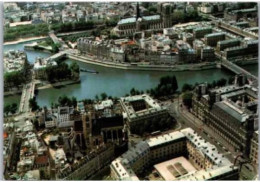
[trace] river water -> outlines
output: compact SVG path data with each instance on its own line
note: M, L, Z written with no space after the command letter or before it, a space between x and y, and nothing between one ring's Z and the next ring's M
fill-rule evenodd
M80 62L78 62L81 68L85 68L98 71L100 74L94 74L90 73L82 72L80 78L82 82L78 84L68 85L61 88L52 88L39 91L37 97L37 101L40 106L50 106L51 102L56 102L59 96L64 95L70 96L74 96L78 98L78 100L88 98L95 98L96 95L99 95L104 92L108 95L120 97L128 93L133 88L140 90L146 90L155 87L159 82L160 77L167 75L175 75L180 89L184 83L193 84L197 82L211 82L218 79L223 78L228 78L234 74L226 70L216 69L197 71L173 72L142 71L138 71L122 70L102 67L88 64ZM46 53L31 51L26 51L29 62L33 63L36 57L47 57L51 54ZM19 95L4 97L4 103L19 103L20 99ZM23 50L24 43L12 45L4 45L4 51L7 51L11 49L18 50ZM251 65L243 67L252 73L258 75L258 65ZM73 61L68 59L66 62L70 63Z

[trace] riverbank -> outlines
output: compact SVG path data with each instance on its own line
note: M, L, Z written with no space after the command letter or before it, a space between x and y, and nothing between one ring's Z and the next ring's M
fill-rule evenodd
M4 42L4 45L9 45L21 43L25 42L29 42L30 41L44 39L48 37L49 36L41 36L37 37L33 37L25 38L21 38L15 41L12 41Z
M217 64L216 62L208 63L191 64L175 65L169 66L171 65L147 65L143 64L135 65L118 63L108 62L96 60L90 57L76 55L74 54L67 54L67 56L68 58L76 61L80 61L85 63L97 65L105 67L120 69L128 70L145 71L163 71L170 72L189 71L196 71L200 70L213 69L217 68Z
M18 90L16 91L12 91L4 92L4 96L10 96L17 95L22 93L22 90Z
M10 45L26 42L36 40L44 39L50 37L48 36L39 36L37 37L20 38L20 39L14 41L10 41L4 42L4 45ZM92 30L82 30L84 31L80 31L60 33L57 34L58 38L60 36L65 36L77 34L82 33L89 32Z
M76 84L81 82L79 78L78 80L57 82L58 83L37 83L35 89L36 90L41 90L45 89L52 88L60 87L68 85ZM22 94L22 90L18 90L16 91L12 91L4 92L4 96L10 96Z
M25 44L24 46L24 50L35 51L41 51L46 53L50 53L51 55L52 51L52 47L50 46L43 46L38 44L37 42L34 42L30 44Z
M37 84L36 86L36 90L41 90L45 89L52 88L60 87L68 85L76 84L81 82L79 78L78 80L69 81L65 81L54 83L48 83L43 85Z

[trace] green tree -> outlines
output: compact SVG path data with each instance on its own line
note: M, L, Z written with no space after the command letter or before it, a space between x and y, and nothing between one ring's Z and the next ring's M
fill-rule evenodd
M11 106L8 104L4 106L4 112L7 116L10 112Z
M136 91L135 88L132 88L130 91L130 95L132 96L136 95Z
M190 84L185 83L182 88L182 92L191 91L193 88L194 87Z
M149 13L153 14L157 12L157 10L156 6L150 6L148 9Z
M58 102L60 106L72 106L72 100L68 97L66 95L62 95L64 96L60 96L58 99Z
M77 101L76 97L73 96L71 100L71 103L74 108L78 107L77 106Z
M84 105L93 104L95 102L93 100L89 99L84 99L83 101Z
M106 97L108 97L106 93L101 93L101 99L104 100L108 98Z
M182 96L183 103L188 109L192 107L192 96L193 96L192 92L186 91L188 92L185 92Z
M184 12L177 10L175 11L174 12L172 16L172 19L177 22L180 23L184 22L185 15Z
M10 111L12 114L16 113L18 107L16 103L13 103L10 107Z
M29 107L33 110L31 111L35 111L39 109L39 107L37 103L35 96L33 99L32 97L29 101Z

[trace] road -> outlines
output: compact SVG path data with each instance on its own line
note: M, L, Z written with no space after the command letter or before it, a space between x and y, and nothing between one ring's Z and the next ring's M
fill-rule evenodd
M228 143L226 142L210 128L204 124L203 123L203 122L190 113L187 109L182 106L181 105L182 101L180 97L180 99L175 99L174 102L169 105L168 109L171 116L175 117L178 122L182 124L181 128L185 128L190 127L193 129L207 141L212 144L216 146L218 150L226 156L229 160L233 162L235 157L236 156L241 153L239 152L235 152L233 148L232 149Z
M34 90L35 86L34 82L31 82L29 83L24 86L21 98L19 112L21 113L25 112L29 112L30 110L29 104L29 100L34 97Z

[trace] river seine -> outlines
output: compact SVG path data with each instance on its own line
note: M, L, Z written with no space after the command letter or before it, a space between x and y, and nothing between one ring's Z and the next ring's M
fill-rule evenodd
M120 97L128 93L133 87L136 89L145 91L146 90L155 87L159 82L160 77L167 75L175 75L180 89L184 83L193 84L197 82L199 83L204 82L212 82L213 80L217 80L221 78L228 78L234 74L228 71L220 69L216 69L197 71L172 72L138 71L122 70L102 67L88 64L80 62L78 62L79 66L83 68L99 71L99 74L97 74L82 72L80 77L81 83L70 85L65 86L61 88L52 88L39 91L37 97L37 101L40 106L50 106L52 102L56 102L59 96L64 95L70 96L74 96L78 98L78 100L86 98L95 98L96 95L99 95L104 92L108 95ZM47 57L52 54L47 53L31 51L26 51L29 62L32 63L34 62L36 57ZM23 45L27 43L18 43L20 44L8 45L4 45L4 51L13 50L23 50ZM20 99L20 95L10 96L4 97L5 104L10 103L15 103L19 104ZM258 76L258 65L250 65L243 67L252 73ZM73 61L69 59L65 61L70 64Z

